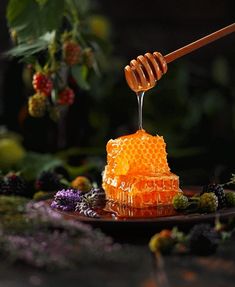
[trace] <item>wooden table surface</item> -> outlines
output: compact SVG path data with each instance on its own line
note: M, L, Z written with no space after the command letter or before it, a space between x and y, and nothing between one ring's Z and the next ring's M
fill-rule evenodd
M207 257L181 256L166 256L162 258L163 268L159 267L154 256L150 253L146 244L138 245L133 245L129 244L125 247L126 259L118 261L114 263L104 264L101 262L94 264L77 266L77 270L54 272L46 272L19 265L13 267L0 264L0 287L26 287L30 286L57 287L64 286L69 287L78 286L91 287L95 286L110 287L123 287L128 286L135 287L182 287L186 286L195 287L207 287L211 286L216 287L231 287L235 286L235 243L234 238L225 245L220 247L215 255Z

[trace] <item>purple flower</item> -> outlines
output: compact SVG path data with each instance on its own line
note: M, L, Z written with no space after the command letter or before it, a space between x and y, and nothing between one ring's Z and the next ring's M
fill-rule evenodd
M74 211L75 209L76 203L80 200L81 196L81 192L79 190L71 189L64 189L57 192L52 203L51 202L51 207L54 208L60 209L64 211Z

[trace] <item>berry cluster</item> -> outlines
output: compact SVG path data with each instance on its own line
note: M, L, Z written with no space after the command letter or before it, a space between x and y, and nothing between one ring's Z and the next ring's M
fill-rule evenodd
M212 227L208 224L197 224L190 230L188 234L181 232L176 228L174 228L171 230L163 230L159 233L155 234L150 240L149 245L150 250L154 253L169 254L170 252L181 253L185 254L189 253L197 255L202 255L204 256L213 254L216 250L222 238L222 234L217 229Z
M48 109L49 111L52 104L52 100L53 102L51 95L52 90L56 88L53 85L53 81L49 75L41 72L36 72L33 77L33 82L32 82L34 89L36 93L28 99L28 106L29 114L33 117L43 117ZM57 94L57 96L55 102L55 106L68 106L73 104L75 96L74 91L70 88L66 86L66 87L60 90Z
M0 181L0 195L6 195L25 196L29 196L27 185L27 184L23 177L16 173L12 172L10 172L10 173L4 176L1 176Z
M196 207L196 211L199 211L208 213L215 212L219 209L223 208L227 206L230 207L235 206L235 192L225 192L222 185L218 184L209 184L205 186L204 186L202 191L200 195L190 198L182 194L179 194L174 197L172 203L175 209L178 210L186 210L190 211L190 208L193 206L195 212L195 205Z
M218 184L209 184L205 186L204 185L202 193L211 193L215 194L215 195L218 199L218 207L219 209L225 207L226 205L226 201L225 194L224 190L222 186Z
M62 108L73 104L75 99L75 93L68 85L68 80L71 76L70 69L77 65L85 65L90 69L94 64L94 55L93 50L89 47L82 48L80 44L68 33L65 33L59 46L58 43L52 43L48 48L50 59L43 68L37 63L35 67L31 65L36 71L33 76L32 85L36 93L28 99L28 109L31 116L36 118L43 117L46 113L48 111L52 119L57 119ZM83 76L79 76L76 78L80 78ZM62 54L60 51L62 48ZM74 81L78 84L73 78Z

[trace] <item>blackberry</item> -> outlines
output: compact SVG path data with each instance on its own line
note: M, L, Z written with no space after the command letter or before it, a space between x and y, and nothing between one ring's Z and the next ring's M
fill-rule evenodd
M226 198L226 202L227 206L232 207L234 207L235 205L235 192L228 192L228 194L227 192L225 196Z
M219 209L224 207L226 206L226 202L225 193L223 187L219 184L209 184L203 187L202 195L204 193L213 193L217 196L218 200L218 207Z
M6 194L7 188L6 183L3 177L0 177L0 195Z
M181 194L178 194L174 196L172 203L173 203L173 207L177 210L182 210L187 208L188 206L188 199L185 195Z
M4 194L9 195L26 196L27 194L27 186L26 182L21 176L16 174L17 173L11 173L5 176L5 181Z
M200 196L199 204L200 208L203 212L215 212L217 210L218 206L218 200L217 196L213 193L205 193Z
M191 230L189 234L189 246L191 253L198 255L208 255L213 254L216 250L219 243L220 237L218 233L213 229L211 227L209 224L199 224L194 226Z
M62 177L62 176L52 171L43 171L38 177L36 180L35 184L35 188L38 190L47 191L54 191L59 189L63 187L63 185L60 181Z
M53 172L55 172L55 173L60 175L67 180L70 180L70 176L67 170L61 165L56 166L54 169L53 167Z

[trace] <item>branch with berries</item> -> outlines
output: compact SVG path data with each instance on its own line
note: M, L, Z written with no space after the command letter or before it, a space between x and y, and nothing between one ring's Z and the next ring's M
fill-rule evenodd
M34 0L21 0L23 1L10 0L7 9L7 17L9 29L15 47L6 53L7 56L16 57L28 66L32 74L32 85L35 92L28 100L28 106L29 114L33 117L39 118L48 113L52 119L58 119L62 111L66 109L74 103L77 89L85 90L89 90L91 76L99 74L99 55L102 54L107 40L93 29L89 22L92 16L89 0L46 0L42 1Z
M215 212L219 209L222 209L228 207L235 207L235 191L225 191L224 186L235 185L235 174L232 175L229 181L223 184L219 184L211 183L203 187L201 193L192 197L189 197L182 193L176 195L173 199L172 203L175 209L186 213L199 212L206 213L210 213Z
M235 227L235 222L233 218L228 224L223 224L217 219L214 226L206 223L202 223L194 225L189 232L182 232L176 227L170 230L165 229L160 232L155 234L150 240L149 245L150 250L157 255L162 254L162 255L169 254L190 254L203 256L207 256L215 253L219 245L222 244L228 240L234 235Z

